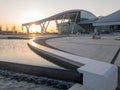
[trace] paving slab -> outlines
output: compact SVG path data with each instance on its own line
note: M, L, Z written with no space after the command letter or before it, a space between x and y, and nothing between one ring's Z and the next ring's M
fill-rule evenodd
M119 53L115 63L116 65L120 66L120 53Z
M60 38L48 39L46 42L46 43L56 48L60 49L64 51L66 51L70 53L84 57L90 58L93 59L102 61L107 62L109 62L110 63L115 55L120 46L120 41L114 39L117 37L103 37L100 39L93 39L90 37L62 37L64 38ZM119 62L118 66L120 64Z

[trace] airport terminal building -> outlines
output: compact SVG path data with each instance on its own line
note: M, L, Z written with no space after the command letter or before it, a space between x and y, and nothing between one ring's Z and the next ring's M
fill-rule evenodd
M88 11L84 10L77 9L75 10L70 10L62 12L52 16L46 18L41 20L30 22L22 24L23 27L24 25L29 33L29 29L32 24L39 25L40 25L41 29L41 33L47 33L47 30L51 22L55 22L57 30L59 34L68 34L73 33L71 34L82 33L93 33L95 28L96 30L97 28L98 32L103 33L107 33L120 32L120 10L117 11L107 16L100 18L96 17L95 15Z
M93 26L95 26L99 32L104 33L116 33L114 32L118 33L116 32L120 33L120 10L117 11L111 14L99 19L93 23Z
M58 32L61 33L78 33L76 32L82 33L86 33L93 32L94 28L92 24L97 18L95 15L90 12L89 12L85 10L71 10L69 11L63 12L62 15L63 19L62 17L62 22L57 24Z
M78 32L81 33L86 33L93 32L94 30L94 28L92 24L95 20L96 22L97 17L93 14L90 12L89 11L76 9L77 10L70 10L62 12L52 16L46 18L41 20L30 22L22 24L22 26L25 26L26 27L28 32L29 32L29 28L32 24L39 25L40 25L41 29L42 34L43 33L48 33L46 32L51 21L52 22L54 21L56 24L57 29L58 33L70 34L71 33L73 34Z

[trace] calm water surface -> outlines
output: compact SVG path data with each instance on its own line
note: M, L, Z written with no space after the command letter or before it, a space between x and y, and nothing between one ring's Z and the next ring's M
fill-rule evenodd
M32 51L30 49L27 45L28 40L24 40L10 39L0 39L0 61L3 61L12 62L25 64L34 65L47 67L56 68L60 68L60 67L48 61L36 54Z

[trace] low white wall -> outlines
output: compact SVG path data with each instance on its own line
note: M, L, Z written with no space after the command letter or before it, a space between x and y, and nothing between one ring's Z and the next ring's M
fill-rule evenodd
M83 73L83 85L87 87L88 88L92 89L93 90L115 90L117 86L117 78L118 80L117 76L118 78L117 74L118 76L117 71L117 66L110 64L102 62L96 61L91 63L90 63L83 66L79 68L78 69L79 72L82 73Z
M49 48L35 43L36 42L31 41L30 43L29 41L29 44L37 48L38 49L42 50L49 53L50 54L63 58L65 59L61 59L61 61L64 60L66 62L68 62L74 65L81 66L79 65L83 64L83 66L77 69L80 73L83 73L83 85L78 85L80 84L75 85L68 90L115 90L117 86L117 82L118 76L117 77L118 70L116 69L118 69L116 65L111 64L107 63L94 60L78 56L67 53L60 51Z

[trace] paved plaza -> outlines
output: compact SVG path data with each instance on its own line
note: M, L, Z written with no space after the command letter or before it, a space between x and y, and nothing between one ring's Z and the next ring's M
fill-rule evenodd
M116 59L115 56L118 51L120 47L120 36L108 35L103 35L102 34L101 39L92 39L92 36L74 36L58 38L49 39L45 42L49 45L64 51L66 51L70 53L84 57L90 58L92 59L101 61L111 63L113 61L116 65L120 66L120 53L118 53L117 57L116 55ZM114 59L116 60L113 60Z

